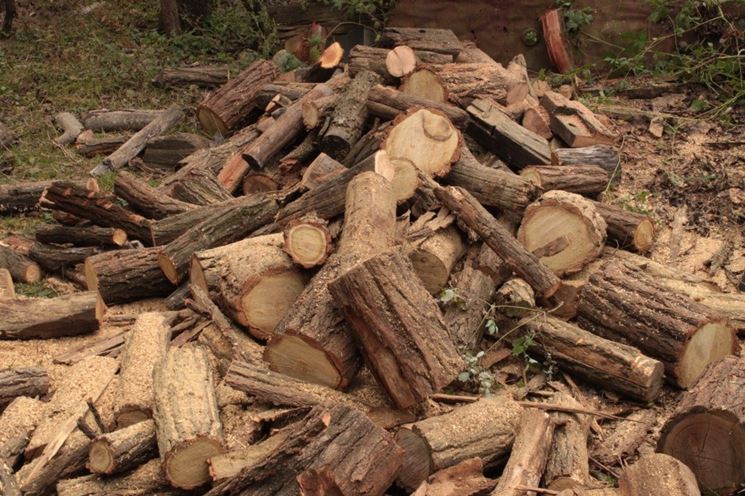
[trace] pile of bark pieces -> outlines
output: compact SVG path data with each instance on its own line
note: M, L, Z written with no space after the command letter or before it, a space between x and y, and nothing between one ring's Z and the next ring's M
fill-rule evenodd
M5 494L176 494L184 489L202 494L415 495L694 495L702 489L728 494L745 481L744 362L734 355L745 320L745 297L715 292L707 282L644 258L655 239L651 219L596 200L621 170L612 124L577 101L529 78L519 56L505 68L448 30L387 28L378 47L354 46L345 64L340 46L331 44L316 65L283 75L272 61L259 60L205 98L196 113L207 135L224 134L223 143L195 150L158 187L120 170L111 193L101 191L95 180L24 184L0 188L2 212L45 208L60 222L38 230L35 239L7 238L0 247L3 289L0 293L0 339L52 339L93 333L84 345L53 359L70 370L51 396L44 368L0 370L0 478ZM183 114L176 107L140 121L138 131L100 163L103 169L119 170ZM59 273L81 285L84 291L48 299L14 299L12 282L38 281L45 273ZM620 470L619 463L634 454L655 420L651 407L665 389L679 405L660 433L657 451ZM126 313L128 303L164 297L162 311ZM120 333L97 338L99 326L121 325ZM618 476L618 489L599 482L600 473ZM600 395L623 400L623 408L596 401ZM527 355L544 363L528 369Z

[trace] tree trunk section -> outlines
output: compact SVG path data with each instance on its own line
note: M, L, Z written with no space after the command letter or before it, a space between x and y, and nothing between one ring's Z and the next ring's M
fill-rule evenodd
M398 88L399 91L405 95L432 101L442 104L446 104L449 100L449 96L448 89L442 79L431 69L423 66L404 78Z
M355 77L359 73L363 71L371 71L377 74L381 77L384 84L391 85L395 85L401 76L395 76L390 73L387 62L389 54L394 51L384 48L378 48L365 45L356 45L349 51L349 60L348 65L350 77ZM452 55L433 52L425 50L413 50L416 63L426 65L451 63L453 59ZM404 76L409 74L401 74Z
M72 226L53 225L49 226L44 226L37 230L35 234L36 240L43 243L62 244L70 244L76 246L122 247L127 241L127 236L126 232L117 228L92 226L82 226L84 227Z
M34 397L39 396L44 396L48 393L49 387L49 380L46 370L42 368L17 368L15 369L4 369L0 370L0 410L3 409L17 397L22 396Z
M480 458L476 457L462 461L458 464L441 470L429 477L427 481L421 484L411 496L448 496L455 494L462 496L478 496L488 494L496 486L496 481L483 477L483 462Z
M443 82L450 96L450 100L463 107L471 105L474 100L484 98L500 103L506 103L509 91L515 86L524 84L521 80L517 79L500 64L471 63L473 64L452 63L431 67Z
M103 434L95 438L90 447L87 467L92 473L108 475L120 473L135 467L153 458L157 453L156 435L154 422L149 419L109 433Z
M229 69L228 65L202 65L198 66L189 66L174 68L168 68L162 69L158 75L150 82L157 87L181 86L188 86L193 85L205 88L211 88L225 84L228 81Z
M117 176L114 186L114 193L121 198L127 201L130 206L144 215L151 219L159 219L191 210L197 207L189 203L172 198L126 172L122 171Z
M332 235L329 231L327 221L319 218L314 215L310 214L299 219L289 222L283 231L283 249L292 259L295 263L307 269L323 264L333 249Z
M368 110L371 114L386 120L394 120L400 113L405 112L412 108L419 107L434 109L443 113L454 125L460 129L464 129L468 123L469 117L468 113L456 106L446 103L441 103L416 96L404 93L395 89L380 85L377 85L369 90L367 104Z
M415 50L424 50L448 55L455 57L464 48L463 44L451 30L447 29L423 28L397 27L386 27L381 38L381 45L387 47L391 48L395 46L405 45Z
M91 333L99 328L99 322L96 316L96 293L91 291L52 298L40 298L24 300L0 301L0 314L4 315L0 325L0 339L47 339Z
M14 281L25 283L30 283L39 282L42 277L42 271L40 266L35 262L29 258L4 245L0 244L0 268L4 268L9 271Z
M60 271L66 268L69 268L81 263L88 257L93 256L101 252L100 248L92 246L80 247L65 247L35 242L28 256L46 270L51 272Z
M617 151L614 147L607 145L594 145L592 146L577 148L561 148L553 150L551 154L551 163L555 165L595 165L604 169L615 183L620 179L621 171L621 165L619 156Z
M607 226L608 239L613 242L619 247L628 247L639 253L645 253L650 250L655 240L656 236L654 224L651 218L647 216L627 211L620 207L598 202L594 202L595 208L605 221Z
M564 29L562 19L562 9L551 9L544 13L540 18L544 38L549 58L559 73L565 74L572 71L574 67L573 60L568 48L568 43L564 34Z
M576 413L557 413L557 423L543 476L544 484L547 488L558 491L569 489L589 487L591 482L589 471L588 450L587 446L591 420L590 416ZM571 408L582 408L582 405L567 393L559 393L555 403Z
M625 468L619 479L619 496L644 496L654 494L688 496L700 496L701 492L696 482L696 478L691 470L679 460L664 454L657 453L642 457L633 464Z
M125 110L119 111L95 110L82 114L82 121L85 128L97 132L128 131L139 131L150 123L164 112L161 110Z
M178 0L160 0L160 28L166 35L175 35L181 33L181 27L180 16L178 8Z
M590 196L596 195L605 191L609 184L609 175L605 170L597 166L585 165L575 166L543 166L527 167L522 170L520 175L527 180L544 191L559 190Z
M56 488L58 496L132 496L136 494L166 496L175 496L180 493L176 491L171 491L162 471L160 460L155 459L146 463L131 472L121 476L102 478L96 475L88 475L59 481Z
M193 170L186 176L172 185L172 195L179 200L198 205L208 205L229 200L233 198L232 194L228 191L211 171L207 170Z
M76 152L86 158L91 158L100 155L109 155L115 151L130 138L126 135L115 135L95 136L91 130L84 130L78 137L75 143Z
M452 269L465 253L465 246L457 228L452 225L438 231L420 244L409 255L412 264L415 272L426 290L433 295L438 295L447 284Z

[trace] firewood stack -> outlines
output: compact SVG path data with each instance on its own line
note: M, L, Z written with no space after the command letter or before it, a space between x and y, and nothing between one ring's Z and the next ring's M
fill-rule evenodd
M11 291L0 292L0 339L52 339L89 333L119 320L125 329L54 358L70 370L46 403L49 380L44 369L0 369L0 482L6 494L173 494L182 489L208 494L384 495L393 486L418 495L619 494L698 494L696 486L726 492L745 482L743 408L722 382L743 366L734 355L745 319L745 298L721 301L700 282L644 258L654 241L654 225L649 218L597 200L622 169L611 124L577 101L531 82L521 56L505 67L445 29L387 28L378 47L354 46L345 65L334 43L314 66L283 75L273 61L259 60L205 98L196 113L205 133L225 136L223 143L207 148L205 139L166 140L162 134L184 114L176 107L160 112L91 113L80 122L71 114L60 115L61 144L75 142L89 153L97 129L131 130L93 172L120 169L140 154L194 148L157 187L122 170L110 194L93 182L60 181L0 187L0 212L49 209L61 224L40 229L33 241L0 244L0 264L17 283L38 280L44 272L61 274L84 287L85 292L49 299L14 299ZM599 413L573 381L646 406L660 397L664 381L685 396L659 447L691 467L664 456L643 458L622 475L620 492L602 486L590 471L588 441ZM506 386L486 397L473 396L463 356L498 356L504 344L529 335L529 354L556 365L568 383L551 382L556 394L526 396L531 390ZM236 442L230 438L226 411L237 407L225 394L245 393L258 411L245 424L265 426ZM169 310L122 317L120 304L161 297ZM689 425L717 440L690 454L682 430ZM484 336L499 324L497 344ZM645 479L654 480L656 492L644 491ZM111 389L112 406L98 400Z

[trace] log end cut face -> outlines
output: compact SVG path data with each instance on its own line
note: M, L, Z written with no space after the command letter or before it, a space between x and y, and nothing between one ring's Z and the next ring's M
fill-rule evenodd
M438 294L447 284L450 272L449 268L443 263L442 259L434 254L421 250L416 250L409 255L414 269L426 290L432 294Z
M394 77L402 77L411 74L416 68L417 61L415 53L410 47L403 45L391 49L387 54L385 64L389 74Z
M393 177L391 183L393 194L398 204L411 198L415 195L419 183L417 175L417 167L412 161L405 158L394 158L390 160L394 170Z
M324 350L307 339L292 334L274 335L265 352L264 360L269 363L271 370L293 377L300 378L306 381L327 386L335 389L343 387L342 375L337 367Z
M115 461L112 453L112 449L110 443L102 438L91 443L91 446L89 451L88 468L92 473L107 474L112 473L115 467Z
M258 337L269 338L278 322L281 320L303 290L305 286L305 279L299 271L290 270L288 271L265 275L241 296L241 305L246 323Z
M331 243L329 234L325 227L320 227L311 223L301 223L286 229L284 236L285 250L292 258L294 262L305 268L310 268L322 264L327 258L330 248Z
M127 408L125 405L116 417L117 428L121 429L147 420L152 417L152 412L143 410L135 407L131 407Z
M679 362L677 374L678 384L684 388L692 387L702 375L709 364L715 363L734 353L738 346L737 339L733 329L726 320L721 320L707 323L700 327L690 339Z
M639 253L645 253L651 249L655 239L655 229L653 221L647 217L639 223L634 233L633 245Z
M433 472L433 464L431 458L430 451L431 451L424 438L408 428L400 428L396 434L396 442L400 448L404 449L404 460L403 465L397 479L397 484L400 486L410 490L416 489Z
M167 478L174 487L186 490L191 490L200 487L211 480L209 473L208 461L210 457L222 454L225 450L218 440L207 438L199 438L185 442L171 450L164 461L164 470Z
M222 136L228 136L229 131L223 121L216 113L206 106L200 106L197 110L197 117L202 127L208 134L213 135L218 132Z
M428 69L419 69L407 76L400 85L399 89L402 93L430 100L439 103L447 103L449 94L446 87L438 75Z

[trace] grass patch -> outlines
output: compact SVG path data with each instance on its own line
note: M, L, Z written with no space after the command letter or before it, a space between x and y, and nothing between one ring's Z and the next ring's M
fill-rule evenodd
M39 282L31 283L16 283L15 286L16 293L27 297L38 298L53 298L58 296L58 292L43 281Z

